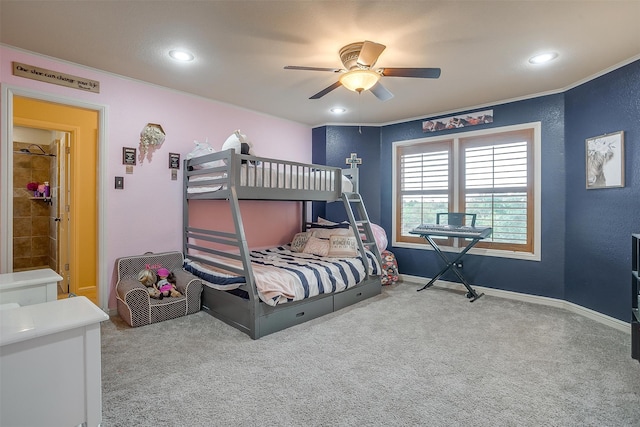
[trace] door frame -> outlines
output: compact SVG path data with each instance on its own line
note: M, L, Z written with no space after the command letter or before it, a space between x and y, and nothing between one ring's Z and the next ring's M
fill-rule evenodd
M44 93L10 85L3 84L0 103L0 109L2 113L1 127L0 131L4 142L0 148L0 236L0 273L9 273L13 271L13 172L13 100L15 96L49 102L96 111L98 115L98 133L97 186L98 198L97 217L98 233L97 252L98 298L99 306L108 313L108 271L106 265L106 237L105 224L107 200L107 159L106 128L108 108L106 105L88 102L66 97Z

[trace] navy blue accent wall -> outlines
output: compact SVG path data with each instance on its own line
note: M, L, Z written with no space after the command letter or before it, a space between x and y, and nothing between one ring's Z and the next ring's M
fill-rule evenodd
M493 106L494 123L470 127L469 131L533 122L541 122L542 186L542 262L518 260L494 257L468 255L465 259L465 275L475 285L563 299L564 291L564 207L565 195L563 147L564 143L563 121L564 117L563 95L552 95L528 100ZM393 142L462 132L461 129L424 133L422 129L422 119L383 127L381 133L382 165L381 169L382 195L390 195L381 199L383 226L390 237L392 212L392 152ZM393 248L401 273L431 278L442 268L442 262L433 251L402 248ZM443 278L450 281L459 281L454 274L449 273Z
M541 208L542 258L540 262L472 255L465 258L465 274L475 285L566 300L618 319L628 321L630 304L630 234L640 232L640 60L563 93L482 108L494 110L494 123L468 129L472 130L541 121ZM420 119L406 122L380 127L363 127L361 136L355 126L330 126L313 129L314 162L342 166L349 153L356 152L363 160L361 188L371 219L383 226L390 238L392 234L392 142L456 133L462 129L423 134ZM585 190L585 138L625 130L625 188ZM433 251L393 247L402 274L430 277L440 271L441 263ZM444 280L457 281L455 275L448 275ZM326 214L332 220L330 203ZM369 159L377 151L379 160ZM370 165L377 165L374 171L367 169Z
M326 128L325 126L312 129L312 163L322 165L327 165L326 150L327 145ZM326 203L322 202L312 202L312 221L317 219L318 216L326 218Z
M362 159L362 164L358 166L360 181L360 193L364 202L371 221L377 223L380 218L380 205L381 201L379 172L380 166L380 127L338 126L326 126L313 129L313 162L343 168L349 168L345 161L352 153L356 153L358 157ZM324 217L336 221L341 221L347 219L343 204L338 202L336 203L327 203ZM325 140L324 151L316 155L316 142L320 146L321 132ZM320 159L324 156L325 161L321 163L315 159ZM318 134L318 141L316 141L316 131ZM318 209L318 213L322 210Z
M630 233L640 233L640 60L630 64L566 92L566 158L567 192L566 215L566 300L625 321L629 321L630 296L631 242ZM585 139L616 131L624 131L625 161L625 188L586 189L585 156Z

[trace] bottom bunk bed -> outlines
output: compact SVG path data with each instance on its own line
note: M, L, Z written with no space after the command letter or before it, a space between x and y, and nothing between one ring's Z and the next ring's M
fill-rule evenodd
M240 298L230 293L221 293L207 286L203 287L203 310L230 325L248 334L251 338L256 339L325 315L356 303L381 293L381 287L380 278L372 277L352 288L335 294L323 294L307 299L276 306L270 306L266 304L259 304L253 313L251 300Z
M367 260L363 263L362 257L324 257L313 254L292 251L291 244L262 251L251 251L250 255L258 300L251 298L252 287L247 284L244 277L225 275L219 271L206 268L219 260L213 257L194 256L186 260L184 268L203 279L202 309L208 313L256 339L327 314L381 293L380 265L374 253L367 251ZM365 263L372 267L365 271Z

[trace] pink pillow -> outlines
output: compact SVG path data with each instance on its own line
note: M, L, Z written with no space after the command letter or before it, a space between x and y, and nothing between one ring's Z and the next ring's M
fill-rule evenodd
M388 239L385 230L380 226L376 224L370 223L376 244L380 252L383 252L386 248L388 244Z
M304 253L313 254L319 256L325 257L328 255L330 247L330 241L321 239L311 236L308 240L303 250Z

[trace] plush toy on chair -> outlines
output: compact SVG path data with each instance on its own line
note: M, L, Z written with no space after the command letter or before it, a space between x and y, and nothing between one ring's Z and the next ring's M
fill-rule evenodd
M177 290L176 286L176 282L175 275L165 268L161 268L157 270L158 281L156 285L162 297L179 297L183 295Z
M146 269L139 272L138 277L138 281L146 287L150 297L156 299L162 299L163 297L162 293L159 290L156 285L158 279L155 271L151 269Z

